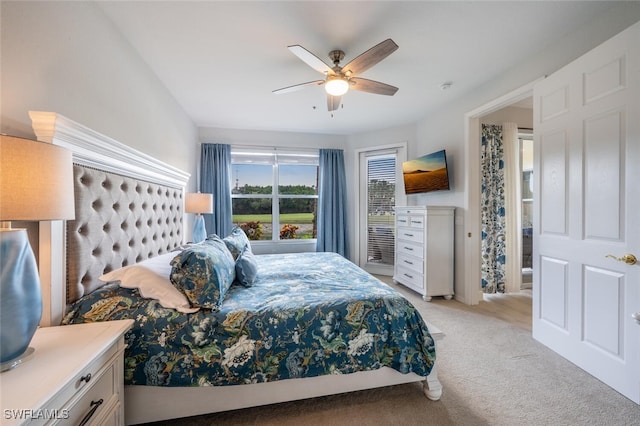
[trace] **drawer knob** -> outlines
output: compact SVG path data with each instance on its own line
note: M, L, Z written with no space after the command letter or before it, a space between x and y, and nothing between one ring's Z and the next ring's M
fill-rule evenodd
M91 373L88 373L80 378L80 383L84 382L89 383L92 377Z
M81 421L79 425L82 426L86 425L91 418L95 413L96 411L104 401L102 400L104 399L100 399L97 401L91 401L90 405L91 409L90 410Z

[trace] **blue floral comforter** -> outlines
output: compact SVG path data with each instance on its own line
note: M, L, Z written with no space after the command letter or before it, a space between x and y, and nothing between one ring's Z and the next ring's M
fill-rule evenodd
M136 289L121 288L116 284L107 285L74 303L65 317L63 324L125 319L136 320L133 329L126 335L125 370L125 383L130 385L181 386L235 385L334 374L345 374L388 366L403 373L414 372L424 377L429 374L435 360L435 344L418 311L399 293L339 255L330 252L258 256L258 277L253 286L248 288L233 284L218 312L202 310L192 314L184 314L161 307L156 300L142 298Z

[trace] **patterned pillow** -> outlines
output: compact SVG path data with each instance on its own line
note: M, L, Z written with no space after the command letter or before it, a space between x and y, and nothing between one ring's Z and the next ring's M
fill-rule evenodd
M246 287L251 287L255 281L258 272L257 267L257 261L249 246L246 246L236 261L235 267L236 273L236 281L240 284Z
M175 257L172 261L171 281L188 299L192 307L202 308L215 310L221 305L228 290L235 279L235 261L223 241L214 234L201 243L188 247Z
M244 249L245 247L250 246L249 240L244 231L238 226L234 226L230 234L223 240L229 250L233 256L234 260L238 260L237 259Z

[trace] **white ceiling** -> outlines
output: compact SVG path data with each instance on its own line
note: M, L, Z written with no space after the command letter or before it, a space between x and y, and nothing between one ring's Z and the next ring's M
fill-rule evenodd
M386 1L327 2L165 1L113 1L100 3L104 11L199 127L277 130L335 134L350 134L407 124L421 120L443 103L462 96L540 51L558 39L592 20L615 3L587 1L482 2ZM400 87L394 97L351 91L343 97L343 107L331 117L326 108L326 96L322 87L309 87L293 93L274 95L271 90L322 78L320 74L291 53L286 47L298 43L329 64L328 51L335 49L345 50L344 64L386 38L392 38L400 49L360 76ZM452 81L451 89L441 91L440 84Z

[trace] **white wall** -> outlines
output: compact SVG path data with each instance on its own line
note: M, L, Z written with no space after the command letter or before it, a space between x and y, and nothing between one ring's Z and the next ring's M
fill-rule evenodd
M481 124L488 124L501 125L506 122L515 123L520 128L524 128L533 129L533 110L530 108L507 107L481 117Z
M467 198L469 194L466 180L467 156L465 136L465 114L470 112L502 96L544 76L552 73L636 22L640 20L640 2L629 2L607 12L590 25L555 42L539 53L532 55L526 62L517 64L497 80L490 81L471 94L457 95L455 84L448 90L452 100L413 125L371 134L351 135L349 141L351 148L389 144L404 140L409 140L409 158L446 148L447 158L451 167L452 191L411 196L407 204L451 205L456 207L455 246L456 263L455 280L455 291L465 297L465 270L468 263L464 250L467 231L464 220L467 209Z
M247 145L252 146L306 148L328 148L345 149L347 144L347 137L338 135L298 133L294 132L264 131L256 130L227 129L204 127L198 128L198 138L201 143L222 143L234 145Z
M94 2L23 2L1 1L1 61L0 132L35 139L28 113L29 109L56 112L136 149L192 174L194 170L197 135L196 127L180 106Z

